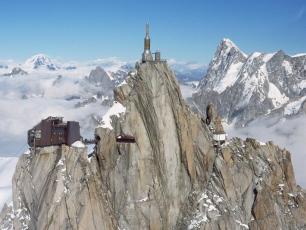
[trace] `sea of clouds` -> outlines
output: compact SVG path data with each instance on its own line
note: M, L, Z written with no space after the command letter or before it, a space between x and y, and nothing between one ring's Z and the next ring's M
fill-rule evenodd
M87 92L84 87L85 82L75 77L63 76L58 84L58 75L49 74L45 75L38 75L34 74L32 75L9 77L0 77L0 112L1 116L0 123L0 156L16 156L21 154L26 147L26 136L27 130L37 124L40 120L49 116L60 116L65 118L65 120L75 120L80 121L83 136L88 138L91 126L91 116L102 116L108 108L103 106L99 100L95 103L92 103L85 106L76 108L75 106L78 102L94 95L95 90ZM70 100L72 96L81 97L83 98Z

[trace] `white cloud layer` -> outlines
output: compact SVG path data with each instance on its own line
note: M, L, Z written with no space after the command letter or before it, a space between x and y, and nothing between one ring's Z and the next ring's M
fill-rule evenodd
M13 77L0 77L0 113L1 117L0 122L0 156L11 155L18 155L23 151L26 146L26 131L37 124L40 120L49 116L63 116L65 120L75 120L79 121L82 129L82 134L87 137L89 135L93 136L93 132L91 124L91 116L102 116L108 108L101 105L101 100L79 108L75 108L76 103L85 99L93 96L96 89L92 86L84 87L86 83L79 77L73 76L64 76L60 78L54 74L33 74ZM74 96L81 99L68 100ZM93 89L88 90L88 87L93 87Z

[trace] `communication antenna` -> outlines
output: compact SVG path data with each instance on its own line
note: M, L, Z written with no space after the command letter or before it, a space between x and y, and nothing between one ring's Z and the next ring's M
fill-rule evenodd
M149 23L146 23L146 35L149 35Z

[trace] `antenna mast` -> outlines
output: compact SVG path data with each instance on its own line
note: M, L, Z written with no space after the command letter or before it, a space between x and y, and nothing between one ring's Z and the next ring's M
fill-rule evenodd
M149 35L149 23L146 23L146 29L145 32L146 30L146 35Z

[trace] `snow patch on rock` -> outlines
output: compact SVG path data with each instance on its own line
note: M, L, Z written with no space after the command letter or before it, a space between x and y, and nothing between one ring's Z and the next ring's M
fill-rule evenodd
M282 65L285 69L288 74L292 74L292 67L290 63L288 61L284 60L282 64Z
M126 80L125 80L121 82L118 86L119 87L127 84Z
M121 114L125 113L126 109L123 105L116 101L115 101L113 105L103 117L102 122L102 124L98 127L106 128L112 130L113 128L111 124L111 117L114 116L120 117Z
M288 103L284 109L284 115L292 115L296 114L299 110L302 104L306 99L306 96L304 96L297 100L292 102Z
M238 62L238 63L231 65L228 70L226 74L216 86L214 90L218 92L218 93L222 93L226 88L232 86L237 80L239 76L239 74L238 74L241 69L241 68L243 65L243 63L242 62Z
M263 60L264 62L268 62L276 53L275 52L273 53L269 53L264 55Z
M85 146L85 144L81 141L77 141L73 143L72 146L73 147L80 148L84 148Z
M242 227L246 229L250 229L249 228L247 224L243 224L241 221L237 220L234 221Z
M28 155L32 152L28 149L22 154Z
M273 104L275 108L277 108L284 104L284 103L288 102L289 98L285 95L281 93L277 87L272 83L270 81L269 85L269 89L268 96L272 101Z

